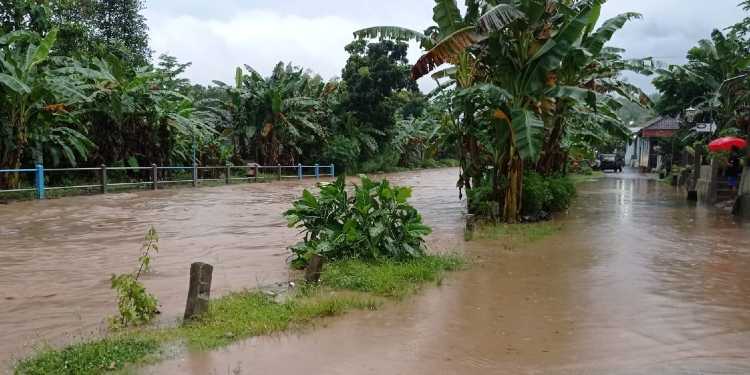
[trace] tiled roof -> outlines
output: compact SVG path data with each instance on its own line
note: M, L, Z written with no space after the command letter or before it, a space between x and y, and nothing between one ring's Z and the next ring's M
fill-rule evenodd
M681 122L677 119L669 117L659 117L646 124L642 130L679 130L681 126Z

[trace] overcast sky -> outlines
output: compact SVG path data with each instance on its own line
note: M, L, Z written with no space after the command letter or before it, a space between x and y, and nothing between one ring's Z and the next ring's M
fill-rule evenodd
M213 80L232 81L234 67L247 64L267 75L278 61L288 61L316 72L327 78L338 77L347 57L344 46L352 40L352 31L373 25L397 25L422 30L431 25L433 0L188 0L147 0L145 13L150 29L151 45L157 54L168 53L183 61L194 63L186 76L199 83L209 83ZM744 13L737 7L738 0L610 0L604 7L602 20L627 11L641 12L645 19L632 22L616 36L611 45L626 48L628 57L652 56L667 63L683 62L687 50L700 39L708 37L712 29L730 26L744 17ZM649 79L634 77L633 81L650 91ZM409 56L414 62L419 55L419 50L414 46ZM423 87L429 86L429 82L421 82Z

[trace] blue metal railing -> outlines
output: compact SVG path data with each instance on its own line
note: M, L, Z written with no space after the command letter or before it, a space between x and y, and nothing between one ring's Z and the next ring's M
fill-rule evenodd
M0 189L0 198L3 193L24 192L34 192L37 199L44 199L47 191L70 189L85 189L99 188L101 193L106 193L108 187L138 186L150 185L154 190L158 189L158 184L181 183L191 182L195 188L202 181L221 181L223 178L201 178L200 171L224 171L224 180L227 185L236 180L258 180L260 174L269 175L268 171L279 180L283 178L295 178L301 180L308 176L317 179L324 177L335 177L335 165L322 165L316 164L311 166L302 164L287 166L278 165L274 166L263 166L255 164L244 166L235 166L231 165L221 166L161 166L153 165L149 167L108 167L104 165L94 168L45 168L39 163L35 168L15 169L0 169L0 174L33 174L34 188ZM45 181L48 174L61 172L98 172L99 180L97 184L59 186L46 186ZM150 179L141 181L113 182L108 182L108 171L126 171L137 172L150 171ZM174 172L176 171L190 171L191 179L180 179L172 180L165 178L167 172ZM244 177L237 177L232 174L232 170L244 170L246 173ZM162 178L158 177L161 171Z

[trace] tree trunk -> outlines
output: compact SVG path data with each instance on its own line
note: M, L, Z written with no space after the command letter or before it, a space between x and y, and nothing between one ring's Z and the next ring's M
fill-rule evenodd
M518 222L521 210L522 195L523 189L523 161L514 149L511 152L511 158L508 165L508 185L505 192L503 214L503 220L508 223L512 224Z

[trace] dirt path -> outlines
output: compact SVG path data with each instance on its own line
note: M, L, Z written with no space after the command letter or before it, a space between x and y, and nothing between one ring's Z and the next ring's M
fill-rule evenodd
M139 371L144 374L597 374L750 374L750 226L732 222L731 218L704 208L691 206L669 186L630 175L611 176L582 186L577 203L566 216L559 219L565 229L557 235L523 248L509 249L500 242L478 241L467 244L465 250L477 262L470 270L456 274L439 288L432 288L408 300L374 312L359 312L328 322L308 332L252 339L216 352L194 353ZM459 225L450 205L424 193L419 206L431 209L424 217L451 233L450 224ZM449 175L438 174L426 176L413 175L412 183L431 179L423 191L453 183ZM434 178L446 178L436 186Z

